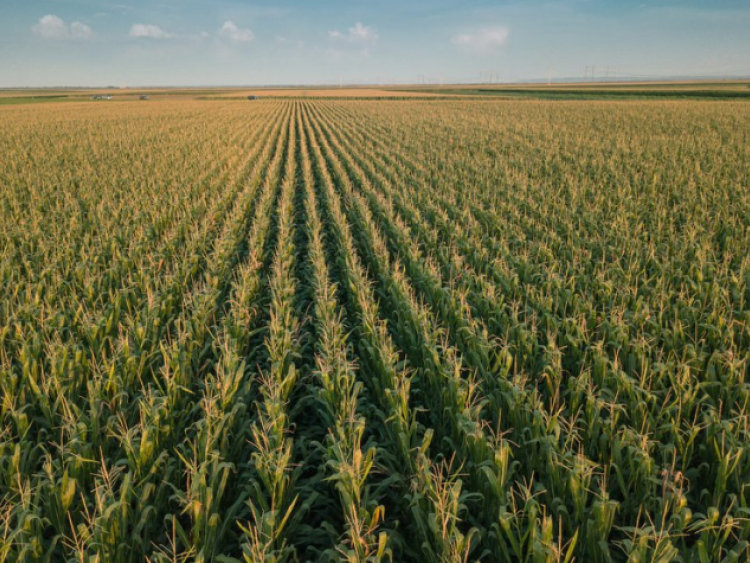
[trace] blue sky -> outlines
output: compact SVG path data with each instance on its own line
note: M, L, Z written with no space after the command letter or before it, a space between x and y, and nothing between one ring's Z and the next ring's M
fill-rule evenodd
M518 81L542 78L581 77L593 67L595 76L693 76L750 75L750 0L494 0L360 0L251 2L240 0L158 0L151 2L140 0L0 0L0 86L106 85L131 86L183 85L232 85L468 81Z

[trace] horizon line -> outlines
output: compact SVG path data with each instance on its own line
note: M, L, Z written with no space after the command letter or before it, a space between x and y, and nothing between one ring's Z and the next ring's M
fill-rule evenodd
M19 90L52 90L56 89L83 90L180 89L194 89L198 88L215 89L245 89L250 88L269 89L273 88L296 89L313 87L330 89L402 87L455 86L502 86L525 85L584 84L588 85L605 84L660 83L677 83L714 81L739 82L750 80L750 74L746 75L723 75L719 76L703 75L696 76L684 75L658 77L637 75L614 78L591 79L590 77L563 77L551 79L545 78L534 78L523 80L493 81L489 82L438 80L426 82L363 82L341 83L334 82L304 83L228 84L204 84L120 85L55 85L33 86L0 86L0 91Z

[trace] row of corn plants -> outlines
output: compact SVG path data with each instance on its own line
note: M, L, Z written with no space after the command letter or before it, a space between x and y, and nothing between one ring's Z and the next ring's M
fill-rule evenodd
M750 433L748 367L750 363L750 219L748 115L744 104L670 101L573 102L454 100L176 100L155 104L50 104L0 108L0 430L0 562L353 561L691 563L745 561L750 551Z
M580 482L591 484L594 465L573 449L572 436L559 432L566 424L554 407L549 413L538 396L519 383L522 379L508 380L512 358L504 348L493 350L484 329L472 319L472 313L465 298L474 288L464 283L470 276L468 271L462 270L446 256L437 240L438 235L415 219L415 211L388 185L389 179L377 170L369 170L368 174L389 199L369 194L370 207L379 215L378 221L389 234L394 255L401 257L410 276L422 290L427 300L446 323L453 340L461 351L467 368L478 375L487 399L483 416L496 423L505 436L504 446L518 461L514 466L522 465L525 479L540 478L549 485L544 495L548 497L555 520L571 537L580 538L582 543L595 546L606 543L616 505L604 497L591 495L580 486ZM503 503L508 497L507 489L498 496L492 494L496 481L490 478L490 489L482 495L490 510L487 520L496 518L497 501ZM524 434L513 429L529 429L544 436L532 445L521 448L511 446L524 439ZM408 242L412 238L435 254L435 260L421 258L419 247ZM411 233L391 208L391 202L396 204L412 228ZM561 503L577 507L574 513L558 513L554 508ZM441 269L448 272L448 279L441 278ZM609 515L600 524L593 526L603 515ZM597 486L600 491L606 490L606 483ZM565 479L565 473L573 474Z
M308 496L302 500L297 484L302 466L293 462L294 445L290 423L289 402L298 380L300 317L294 306L296 280L294 274L296 253L294 243L294 194L298 179L295 149L299 133L294 116L289 122L289 147L283 172L282 191L278 204L278 240L269 280L270 302L270 314L265 345L267 360L261 372L256 375L259 380L257 414L251 428L253 484L249 489L247 502L250 508L250 520L243 528L243 558L249 563L293 561L296 557L294 533L314 497Z
M314 298L316 357L316 377L319 383L318 401L329 433L323 447L327 479L333 483L339 495L344 519L344 529L335 547L327 553L331 560L353 563L371 563L383 561L388 557L387 532L377 530L383 518L384 507L369 495L368 476L373 469L377 450L374 445L363 444L367 421L360 410L358 398L362 391L362 382L358 380L356 367L349 356L351 351L343 323L343 313L337 298L337 289L331 280L324 243L323 226L317 209L314 186L315 180L310 160L307 136L303 132L301 146L310 260Z
M448 414L444 420L433 420L432 424L439 428L441 424L450 428L444 435L451 450L462 453L466 471L469 477L467 490L477 493L485 502L484 516L477 518L487 532L484 537L488 543L487 554L500 554L501 550L508 554L513 551L516 557L539 557L542 552L548 557L558 557L565 547L558 544L558 535L553 533L553 519L545 514L536 522L534 505L536 501L525 496L531 505L528 509L513 511L518 518L514 522L505 507L510 496L508 486L513 476L512 471L514 465L509 455L510 449L502 434L489 433L480 413L489 401L476 391L477 387L472 378L474 372L467 372L468 379L463 380L460 366L461 358L454 360L452 371L457 382L454 401L463 401L462 409L457 409L449 402L441 405L433 399L439 396L441 383L434 383L423 394L433 401L426 403L430 412L461 412L464 419ZM430 358L435 362L435 370L440 370L440 356L447 354L443 351L428 356L412 356L414 363L430 367ZM415 334L423 334L421 344L417 341L416 346L436 350L438 345L434 342L430 343L430 331L424 324L421 329L414 329ZM537 533L525 534L518 532L527 528L525 518L527 513L532 514L532 526L539 526ZM402 247L395 254L399 257L407 257L412 251L407 247ZM444 344L449 359L457 356L457 352ZM362 226L376 223L371 216L362 221ZM369 211L364 202L359 200L359 207L366 215ZM357 181L362 185L368 180L360 175ZM519 525L514 528L508 526L509 521ZM500 527L498 520L507 524L504 528ZM424 286L425 279L419 279L420 286ZM412 300L414 309L419 306ZM464 335L471 339L470 333ZM424 312L426 318L430 313Z
M271 228L271 219L280 188L279 179L286 161L290 112L284 112L281 124L282 132L276 138L267 168L255 177L255 182L262 184L262 191L254 205L250 227L237 230L228 244L219 250L219 266L212 275L209 293L201 297L206 305L188 307L193 312L204 310L203 316L190 319L193 330L185 340L188 345L172 355L180 372L187 372L185 383L186 396L182 406L174 406L191 414L185 426L185 439L177 448L176 454L184 466L185 481L178 482L172 500L180 509L165 518L168 527L174 529L179 541L169 552L156 554L154 559L167 560L169 556L191 557L198 561L210 561L219 556L239 552L237 521L249 511L245 508L246 493L230 495L230 491L239 485L239 470L248 464L246 445L251 436L250 432L254 378L251 363L258 355L253 343L265 289L261 279L261 266L267 259L267 242ZM200 393L201 399L197 406L193 397Z
M597 439L593 440L584 437L584 445L594 456L599 457L606 463L607 454L602 455L601 445L612 444L615 455L614 461L617 480L612 483L615 488L619 487L626 493L631 493L625 510L618 510L618 521L628 521L636 515L632 512L646 508L643 527L645 537L648 529L658 529L657 525L647 521L649 512L657 518L658 525L667 530L666 535L671 535L675 538L666 537L662 545L673 541L680 543L684 537L690 542L698 538L699 546L707 552L717 553L732 547L732 537L743 528L738 527L736 518L725 519L723 524L716 527L715 517L706 518L700 513L695 513L695 519L691 523L691 511L686 505L690 497L686 497L684 489L685 479L675 459L666 459L663 465L656 464L648 457L627 458L625 447L632 449L628 444L637 445L629 437L627 433L622 434L614 424L619 416L619 408L615 413L615 418L604 426L603 432L607 432L607 424L612 425L609 433L602 436L602 421L597 420L599 409L612 409L612 404L603 397L598 397L583 385L574 387L563 385L558 381L553 387L557 396L556 401L569 400L571 405L581 404L581 392L586 390L584 402L592 407L596 406L597 410L588 408L583 412L591 423L587 432L590 436L594 435ZM628 390L633 388L632 382L626 387L622 384L630 378L612 377L607 385L616 385L613 392L615 398L623 398L617 402L624 403L622 408L633 413L634 418L638 413L630 410L630 405L637 405L637 396L632 398L632 392L625 394ZM690 420L668 408L662 402L656 402L648 419L671 421ZM720 467L725 465L735 471L742 471L742 467L737 463L739 450L735 449L733 454L723 446L721 451L728 452L715 462ZM670 433L661 439L679 445L685 442L681 439L681 435L669 430L671 425L661 427ZM430 198L423 184L409 195L414 201L425 200ZM726 389L734 398L743 396L742 387L732 385ZM453 232L460 229L455 216L452 216L453 221L447 224L444 233ZM716 483L717 492L726 488L726 481L722 478ZM625 477L622 472L629 464L631 468L630 477ZM475 239L474 244L481 248L482 242L490 239L486 234L481 242ZM673 516L665 521L664 515L666 510L673 511ZM739 537L735 536L735 540L740 540L735 546L742 549L741 533ZM524 297L534 296L533 290L523 292ZM643 480L635 482L639 473L644 476ZM493 226L497 228L498 222L492 219ZM737 498L731 493L726 499ZM496 231L492 240L497 240L498 235ZM575 391L579 397L571 395L571 391ZM416 196L415 191L421 191L421 196ZM579 424L579 420L574 420L575 426ZM554 341L550 344L554 351ZM567 358L563 357L563 367ZM713 367L709 365L709 370L713 371ZM651 431L646 428L646 434ZM450 240L446 233L445 238ZM714 500L718 497L714 494ZM680 401L681 406L685 403Z
M145 544L126 545L128 511L111 512L110 505L126 502L130 494L141 493L141 507L129 517L138 516L131 524L159 534L145 524L160 520L153 515L164 509L166 487L157 488L148 481L161 484L166 474L179 474L173 467L177 460L169 450L174 434L165 430L180 430L181 417L165 428L158 420L168 419L171 412L182 414L180 408L170 410L180 398L180 375L165 370L154 381L153 388L142 379L148 371L158 371L157 356L166 352L160 338L178 338L186 319L180 322L177 317L186 314L191 315L193 327L198 325L200 310L193 310L191 301L180 307L181 295L206 265L210 271L226 265L233 238L243 230L248 205L254 198L256 181L243 188L244 176L236 184L248 194L241 198L235 188L221 203L229 214L226 226L211 258L206 253L211 240L205 236L196 247L190 248L197 260L180 261L179 266L193 271L176 272L169 293L159 296L168 300L154 303L151 297L143 313L135 311L138 315L155 317L149 327L154 331L151 338L141 325L135 328L104 366L96 365L91 381L84 384L89 399L79 407L77 393L55 393L55 388L36 393L43 415L51 426L65 420L59 441L62 448L55 457L41 455L38 463L44 463L45 474L36 488L50 496L41 499L23 498L18 508L18 529L23 529L29 518L36 519L42 514L41 525L50 527L56 532L51 546L89 555L107 553L108 560L125 559L149 548L147 535ZM154 365L134 364L131 345L143 342L143 354L154 359ZM44 448L44 442L38 443L43 433L34 435L27 431L26 440ZM120 328L121 333L137 323L137 317L132 321L126 316ZM125 457L132 472L126 472L121 465L108 466ZM139 371L131 381L124 382L130 365ZM204 231L207 235L218 228L214 218ZM195 286L195 296L209 288L207 283ZM60 385L64 380L58 378L46 378L53 385ZM33 560L44 547L43 543L38 551L26 554ZM120 530L115 534L106 534L113 525ZM111 515L109 521L101 521L100 514ZM152 498L156 489L162 498ZM130 394L142 387L142 394ZM41 512L46 505L53 509ZM19 485L18 496L24 494Z
M381 318L374 290L356 250L353 234L334 187L341 179L324 155L325 143L313 125L307 125L316 132L312 146L320 200L327 214L329 231L336 242L336 261L358 341L358 353L362 363L359 373L379 410L378 416L380 437L378 442L385 445L378 451L378 462L388 474L387 486L395 492L394 506L406 522L407 529L401 533L417 535L419 545L412 545L405 539L392 544L395 559L402 556L429 561L466 561L472 546L472 531L463 532L461 522L466 502L462 494L461 473L448 460L433 461L428 453L433 433L418 421L418 411L412 407L411 391L414 374L408 369L389 333L387 323Z

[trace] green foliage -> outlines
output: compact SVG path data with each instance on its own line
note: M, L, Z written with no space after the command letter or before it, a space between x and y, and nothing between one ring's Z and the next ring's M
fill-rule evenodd
M740 562L750 558L749 313L750 249L750 116L744 103L642 101L595 103L483 100L307 100L183 101L123 107L89 103L74 113L54 104L0 110L0 460L0 562L391 562Z

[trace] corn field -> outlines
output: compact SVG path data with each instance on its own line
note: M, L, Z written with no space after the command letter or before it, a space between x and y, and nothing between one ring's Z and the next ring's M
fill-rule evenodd
M750 559L750 114L744 102L423 100L168 101L150 104L52 104L0 108L0 563L335 562L491 563L742 562Z

